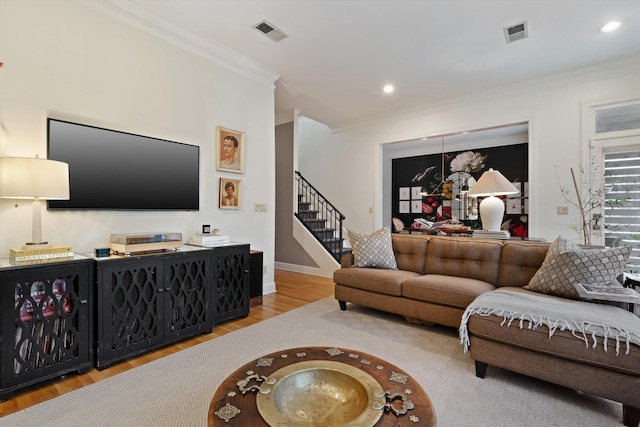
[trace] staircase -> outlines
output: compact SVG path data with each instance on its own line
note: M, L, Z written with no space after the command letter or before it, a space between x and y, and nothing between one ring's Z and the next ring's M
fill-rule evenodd
M343 255L351 253L351 249L344 247L343 229L342 224L345 217L329 202L297 171L295 171L298 191L298 199L297 210L294 214L305 227L339 264Z

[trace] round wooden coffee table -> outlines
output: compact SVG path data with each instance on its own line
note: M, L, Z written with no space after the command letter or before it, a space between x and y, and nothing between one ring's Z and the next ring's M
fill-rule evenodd
M267 377L280 369L298 362L315 361L331 361L340 362L357 368L372 376L389 395L399 393L405 399L397 398L388 401L394 408L385 411L376 426L415 426L432 427L436 426L436 416L431 402L427 394L411 376L395 366L374 356L361 352L345 349L321 347L304 347L283 350L263 356L244 365L224 380L217 390L210 404L208 416L208 426L267 426L257 408L255 391L242 392L238 384L250 376ZM406 413L398 415L394 412L401 412L403 408ZM409 404L402 405L409 399ZM413 406L407 410L406 406Z

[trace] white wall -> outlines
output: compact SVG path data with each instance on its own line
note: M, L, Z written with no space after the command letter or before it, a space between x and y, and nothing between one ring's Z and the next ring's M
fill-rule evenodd
M362 232L373 231L374 215L368 211L375 208L376 201L374 178L376 170L374 135L344 132L333 134L328 127L305 117L299 117L298 122L298 165L300 173L347 218L345 226L353 231Z
M299 169L346 217L346 228L368 233L386 224L382 222L384 205L382 194L385 173L384 144L399 141L521 122L529 122L530 172L530 235L552 240L560 234L572 239L579 237L568 227L579 222L576 212L571 210L568 216L556 216L556 206L567 206L559 190L556 168L561 182L570 184L570 167L578 167L581 157L581 106L586 103L608 100L627 99L640 96L640 58L635 57L616 64L581 70L514 88L508 88L492 96L465 100L376 121L356 127L332 131L325 126L308 119L299 119ZM374 207L374 214L369 213L369 207Z
M273 290L275 175L273 79L253 78L198 55L82 2L64 0L34 1L0 1L0 60L6 64L0 71L0 120L8 131L0 136L0 156L46 157L46 118L53 117L200 146L200 210L195 212L73 211L43 211L43 238L55 244L70 244L75 252L89 252L108 244L110 234L118 232L163 231L181 232L184 239L200 230L202 224L211 224L238 241L251 243L252 249L263 250L267 273L263 279L266 291ZM16 209L12 200L0 200L0 257L6 257L10 247L18 246L31 239L31 205L21 201ZM221 174L215 170L216 124L245 132L245 174ZM218 182L221 176L242 179L241 210L221 210L217 208ZM254 203L268 203L269 210L265 213L254 212ZM114 179L112 185L127 185Z

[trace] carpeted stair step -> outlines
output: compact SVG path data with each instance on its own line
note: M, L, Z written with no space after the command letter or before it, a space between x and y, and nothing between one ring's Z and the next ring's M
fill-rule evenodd
M344 244L344 239L336 238L332 238L328 239L324 239L323 242L326 247L328 247L333 254L338 254L342 249L342 254L351 253L351 248L345 248L343 242Z
M340 262L341 258L346 255L348 255L352 253L352 249L350 248L342 248L342 252L341 253L337 250L332 252L334 253L334 257L335 258ZM340 254L339 258L338 255L338 254Z
M307 226L311 229L315 231L318 230L322 230L326 229L326 220L324 219L312 219L310 220L306 220L304 221Z
M309 211L311 207L311 203L307 202L299 202L298 205L298 210L299 212L304 211Z
M306 210L306 211L298 209L298 216L302 219L306 221L308 220L312 220L317 219L318 213L318 211L310 210Z
M334 237L335 230L326 228L322 229L314 230L314 232L318 237L319 238L324 241L326 240Z

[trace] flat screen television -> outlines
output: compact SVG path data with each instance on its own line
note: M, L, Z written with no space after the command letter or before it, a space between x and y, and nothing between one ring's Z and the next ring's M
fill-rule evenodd
M81 210L199 210L199 147L192 145L48 118L48 158L69 163L70 187L70 200L48 200L48 209Z

